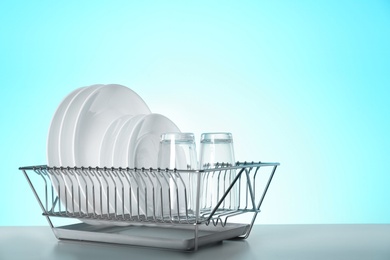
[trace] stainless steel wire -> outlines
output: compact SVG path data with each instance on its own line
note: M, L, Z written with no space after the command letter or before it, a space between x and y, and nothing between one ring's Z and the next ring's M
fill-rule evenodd
M44 215L48 217L56 217L76 218L82 220L92 220L153 223L193 224L201 223L225 226L229 219L242 214L253 213L253 224L273 175L279 163L251 163L238 163L234 166L228 166L221 164L213 168L202 170L148 169L81 167L57 167L39 166L21 167L42 208ZM269 178L259 184L258 180L262 168L271 169ZM41 184L36 187L31 180L33 175L38 176ZM200 181L197 183L191 182L193 174L200 175ZM236 195L232 193L233 188L238 191ZM199 202L199 208L197 208L197 198ZM201 187L197 187L198 183Z

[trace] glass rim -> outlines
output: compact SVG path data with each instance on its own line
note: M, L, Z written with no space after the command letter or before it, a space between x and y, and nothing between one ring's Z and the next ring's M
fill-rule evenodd
M201 142L206 142L204 141L213 142L214 140L223 141L233 141L233 138L231 133L229 132L211 132L209 133L202 133L201 136Z
M195 137L193 133L187 132L169 132L161 134L160 139L161 142L166 141L173 141L171 140L180 141L194 141L195 139Z

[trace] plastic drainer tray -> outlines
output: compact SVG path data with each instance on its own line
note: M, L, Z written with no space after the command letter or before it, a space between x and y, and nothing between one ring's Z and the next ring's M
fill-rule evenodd
M164 226L158 225L154 226L144 225L133 225L124 227L118 226L97 226L82 223L52 229L58 239L66 239L82 241L101 242L132 245L178 250L193 250L195 247L195 235L194 226L190 225L168 225ZM226 227L201 224L198 229L197 242L199 247L219 242L223 240L230 239L244 235L250 225L242 224L227 224Z

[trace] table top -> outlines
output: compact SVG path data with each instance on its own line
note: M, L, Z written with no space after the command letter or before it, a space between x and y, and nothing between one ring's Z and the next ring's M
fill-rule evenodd
M195 252L183 252L99 243L64 241L57 240L49 227L0 227L0 260L17 259L38 259L43 260L48 259L65 260L74 259L92 260L103 259L168 259L172 260L177 259L267 259L314 259L318 260L323 259L342 260L351 259L357 260L364 259L374 260L379 259L390 260L390 224L348 224L324 225L255 225L248 239L244 240L231 240L201 248Z

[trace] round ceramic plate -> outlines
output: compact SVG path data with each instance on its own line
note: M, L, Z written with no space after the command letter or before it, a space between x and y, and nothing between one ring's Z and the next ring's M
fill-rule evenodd
M130 148L131 152L128 157L128 164L130 168L152 168L156 169L158 165L157 164L160 140L162 134L168 132L180 132L179 128L168 118L159 114L149 114L143 118L141 122L140 121L136 127L138 131L136 141ZM146 209L143 203L140 204L142 211L146 216L152 216L154 211L153 208L153 186L148 182L139 181L140 185L140 189L147 192L140 192L139 199L142 202L147 202L147 207ZM157 212L159 212L159 206L157 206ZM147 194L147 198L145 198L145 194ZM168 205L163 206L167 207Z
M164 116L159 114L150 114L143 118L143 120L139 123L141 124L137 135L137 141L132 149L134 152L128 158L128 163L129 167L143 168L158 168L157 161L159 149L160 138L163 133L172 132L180 132L179 128L174 124L171 120Z
M129 147L133 146L134 141L136 138L136 125L145 115L140 114L130 118L120 124L121 125L117 132L115 138L109 138L111 143L108 150L101 150L101 160L105 160L105 163L117 168L120 167L124 168L128 167L127 160ZM117 197L117 205L122 205L116 208L117 215L123 213L127 214L138 214L137 197L136 191L137 189L137 185L129 179L129 176L125 176L117 175L120 180L115 183L110 182L109 185L110 197L115 196ZM122 196L121 191L126 191L127 196ZM114 204L109 207L114 209ZM142 207L141 210L140 214L143 214ZM127 191L131 191L131 194L128 194ZM130 212L130 204L132 206ZM117 192L115 195L115 189Z
M75 127L73 139L69 142L72 142L74 159L77 166L96 166L99 164L100 152L100 146L104 135L107 129L113 121L125 115L150 114L150 110L142 98L129 88L119 85L107 85L95 91L85 102L79 114Z
M125 115L112 122L105 132L100 148L100 152L99 167L114 167L113 158L115 144L115 140L117 139L118 134L123 127L123 126L129 119L133 118L133 115Z
M72 152L70 149L70 139L72 135L72 130L76 122L77 116L86 98L95 90L103 86L104 85L93 85L88 87L79 89L75 94L68 104L61 119L58 138L58 144L56 153L59 155L59 162L58 166L76 166L72 158ZM57 185L57 181L60 186L55 186L56 191L60 190L62 194L59 194L62 205L70 212L79 211L86 212L87 206L85 191L81 189L80 198L78 193L71 194L72 186L77 183L79 183L81 187L85 186L85 180L83 184L82 181L84 180L80 180L76 174L68 174L64 175L59 175L55 180L53 179ZM65 195L65 190L69 193ZM88 208L93 208L90 204Z
M77 94L86 88L78 88L72 92L63 99L55 112L51 122L48 134L47 143L47 160L48 166L61 166L60 160L59 149L59 144L61 124L66 111L69 105Z
M138 113L137 111L145 112L145 105L147 112L151 112L144 103L134 92L123 86L115 85L110 86L98 85L94 85L80 90L72 99L65 110L65 113L61 123L60 134L60 141L58 146L60 157L60 166L81 166L88 165L83 163L79 164L76 163L76 154L78 148L75 147L76 132L84 122L85 115L87 115L87 119L93 118L97 120L103 119L104 122L115 120L118 114ZM79 183L80 187L93 186L98 187L103 183L93 178L93 183L89 180L76 175L70 175L63 179L64 184L70 191L72 183ZM86 204L86 190L82 189L80 194L81 198L79 199L77 194L73 197L75 210L85 212L90 211L93 207L91 199ZM98 127L99 133L106 133L108 124L104 126L100 124L96 124L92 126ZM96 214L103 214L107 211L107 207L100 208L95 206ZM95 194L95 205L100 205L100 198L99 194ZM91 189L88 189L88 198L92 198L93 196ZM100 149L94 153L100 156ZM94 139L97 143L101 144L101 140ZM61 198L65 198L64 194L61 194ZM81 205L78 205L78 200L81 201ZM106 98L107 103L101 99ZM71 197L68 196L67 200L70 201ZM115 113L117 108L120 113ZM81 131L86 127L81 126ZM91 117L88 111L94 115ZM96 134L93 128L91 132ZM102 187L104 192L106 187ZM104 206L108 204L103 202ZM100 92L103 87L104 91ZM71 208L67 210L73 211ZM85 140L85 138L80 139Z
M124 116L130 116L140 114L149 114L150 110L145 103L135 92L128 88L120 85L106 85L92 92L84 103L78 115L74 130L74 134L71 141L73 160L78 167L85 166L100 166L104 167L106 165L99 165L101 156L101 145L108 128L116 120ZM102 174L98 174L98 178L93 178L93 186L101 188L103 194L102 198L110 198L106 201L100 201L100 196L99 189L95 189L95 194L88 190L89 204L95 197L95 209L97 214L106 214L114 212L115 202L115 196L110 192L114 192L115 185L110 179L108 182ZM106 194L108 189L110 194Z
M64 164L61 158L61 147L62 135L72 128L68 126L72 125L69 120L73 111L76 110L75 114L78 112L75 104L82 94L89 91L91 87L84 87L75 90L68 95L60 105L56 112L49 130L47 151L48 155L48 166L71 166L75 164ZM53 173L50 176L54 185L53 186L57 193L64 208L70 212L85 210L86 203L84 194L82 194L80 200L78 193L71 195L72 185L79 182L75 175L69 174L64 175L57 172L59 174ZM83 201L80 206L79 201Z
M61 123L60 134L59 148L60 162L60 166L72 166L70 167L76 166L73 153L73 142L75 131L75 129L80 112L84 104L89 97L99 89L105 85L93 85L85 88L76 95L69 104L67 108Z
M112 165L115 167L133 167L129 163L129 159L128 159L134 148L135 142L136 142L141 123L147 115L140 114L129 119L124 123L117 136L115 140L114 147L112 153Z

